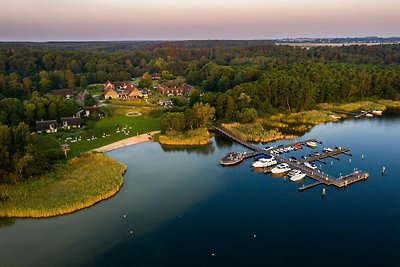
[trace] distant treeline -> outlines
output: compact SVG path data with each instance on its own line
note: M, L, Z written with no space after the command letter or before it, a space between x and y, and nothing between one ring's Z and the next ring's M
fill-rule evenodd
M0 45L0 97L8 97L27 98L31 92L36 90L45 93L52 89L65 88L85 87L89 84L96 83L103 83L107 80L125 80L142 75L146 72L159 72L163 70L167 70L175 75L186 76L199 85L204 76L195 72L201 71L205 65L211 63L235 69L246 68L254 73L252 80L258 79L257 72L274 71L294 64L319 63L324 64L375 65L381 68L397 68L400 61L400 45L329 47L312 48L308 50L294 47L269 45L259 41L189 41L164 43L160 42L124 43L48 43L42 46L34 43L4 43ZM240 80L230 83L221 81L221 85L224 89L232 89ZM83 48L74 50L74 46Z

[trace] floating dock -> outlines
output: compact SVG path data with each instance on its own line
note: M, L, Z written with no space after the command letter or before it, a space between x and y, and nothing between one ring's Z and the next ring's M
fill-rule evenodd
M319 170L314 170L309 168L304 165L305 162L317 161L329 157L333 157L339 154L343 154L350 155L346 152L350 150L346 148L339 148L331 152L327 152L320 155L294 162L270 151L277 148L263 149L258 147L239 138L222 127L215 125L214 129L218 132L226 136L232 140L254 151L251 153L242 154L243 158L238 162L236 164L242 161L246 158L250 158L263 153L269 155L274 156L278 163L285 163L289 165L291 169L296 169L301 171L306 174L306 176L316 181L315 183L308 185L304 185L298 189L299 191L303 191L312 187L323 184L328 186L332 185L341 188L362 180L366 180L369 176L368 172L360 171L356 171L350 174L336 178ZM304 145L309 141L318 142L315 138L309 140L303 141L280 147L281 148L298 145Z

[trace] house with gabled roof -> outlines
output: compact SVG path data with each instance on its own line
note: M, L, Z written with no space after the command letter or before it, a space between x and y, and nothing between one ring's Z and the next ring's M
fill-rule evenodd
M182 96L183 94L187 94L187 95L191 94L192 90L192 86L191 86L186 83L181 83L178 81L170 81L166 82L160 83L158 89L159 93L169 96L174 96L174 95L178 96Z
M80 117L76 117L74 116L72 117L61 117L61 126L64 130L68 130L72 128L80 128L81 124L81 120Z
M142 93L133 84L129 82L119 82L119 81L112 84L108 81L105 85L104 92L105 90L104 97L106 99L116 99L118 98L124 100L129 99L133 99L137 98L142 97Z
M51 94L57 96L61 96L66 98L69 99L73 96L73 89L69 89L67 88L65 89L56 89L51 91Z
M42 120L40 121L36 121L36 129L37 133L41 133L45 132L48 133L53 133L57 132L57 121L55 120L45 120L47 121Z

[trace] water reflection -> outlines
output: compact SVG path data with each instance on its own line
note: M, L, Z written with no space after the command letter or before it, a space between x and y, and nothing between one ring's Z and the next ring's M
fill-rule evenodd
M11 226L15 224L15 219L13 218L0 218L0 228L5 227Z
M188 147L180 146L170 146L160 145L163 151L167 153L176 152L185 152L190 154L193 153L207 155L215 152L215 148L211 143L207 145L195 146L186 146Z
M217 135L210 146L183 149L161 147L156 143L148 143L113 151L107 154L129 166L123 188L115 197L84 210L68 215L43 220L21 219L0 220L0 266L77 266L88 263L94 266L243 266L293 266L299 263L309 266L319 266L322 261L331 266L364 266L385 259L392 264L398 255L399 232L392 231L399 228L400 214L398 210L400 181L398 177L400 121L385 117L377 119L365 119L320 125L304 136L302 140L315 137L324 141L323 147L333 147L337 145L350 148L353 155L351 165L348 156L340 155L341 161L331 160L334 166L322 165L323 170L337 177L341 173L350 173L355 166L370 172L371 176L365 183L355 184L343 191L329 187L326 198L321 202L321 187L301 193L297 190L300 185L281 178L263 174L250 168L251 159L233 167L221 168L217 161L229 151L242 151L243 147ZM309 258L309 247L325 247L315 257ZM311 152L309 147L292 153L298 158ZM349 251L337 258L331 251ZM387 169L384 178L379 174L383 163ZM216 251L216 257L210 260L210 248ZM294 141L280 141L275 144L289 143ZM353 257L358 250L361 256ZM354 244L357 250L347 244ZM355 258L360 262L351 262ZM287 257L289 250L292 257ZM362 161L361 154L366 155ZM23 252L24 257L18 257Z

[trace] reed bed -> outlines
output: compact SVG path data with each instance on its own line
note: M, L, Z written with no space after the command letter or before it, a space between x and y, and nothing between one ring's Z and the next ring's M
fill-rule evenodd
M27 217L38 218L55 216L69 213L92 206L96 203L111 197L117 193L123 184L123 174L126 170L126 166L100 153L86 153L78 157L72 159L65 165L58 167L56 171L38 178L33 178L27 181L11 185L0 185L0 217Z
M200 129L191 130L184 132L169 131L164 134L160 134L158 137L158 142L163 145L180 146L201 145L205 145L209 143L210 141L210 134L206 128L198 128Z

